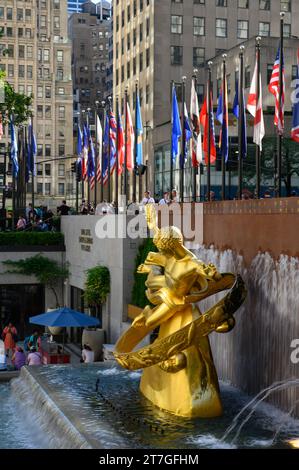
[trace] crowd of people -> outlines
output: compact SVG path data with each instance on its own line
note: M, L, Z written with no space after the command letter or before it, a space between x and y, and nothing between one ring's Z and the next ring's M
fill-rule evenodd
M12 366L16 370L20 370L25 365L42 365L41 342L41 336L37 329L29 336L25 338L23 348L18 343L18 335L16 327L10 322L2 331L2 338L0 348L4 350L0 353L0 370L7 370L7 362L10 358Z

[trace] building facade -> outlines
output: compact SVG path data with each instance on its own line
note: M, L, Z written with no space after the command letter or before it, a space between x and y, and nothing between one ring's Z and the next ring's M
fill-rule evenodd
M54 206L63 198L72 196L73 190L70 158L73 154L72 133L72 89L71 66L71 47L67 34L67 0L29 0L25 1L7 0L0 6L0 26L2 33L0 50L7 49L8 53L1 57L0 66L6 73L6 79L14 88L18 92L33 96L33 105L34 125L37 142L37 174L35 180L35 186L36 202ZM27 190L27 199L31 197L32 186L29 182ZM0 145L6 147L8 137L6 129L6 134Z
M72 43L72 70L74 89L74 120L77 125L80 112L89 108L92 110L89 117L91 122L94 123L95 107L96 102L100 105L107 95L107 75L109 67L109 51L111 36L111 15L110 4L107 2L101 2L96 5L91 2L85 2L83 6L83 13L73 13L69 19L69 36Z
M78 13L82 11L82 4L83 4L85 0L68 0L67 4L67 8L69 13Z
M148 180L150 189L159 196L163 190L169 189L170 179L171 92L171 82L174 81L177 87L179 103L181 103L181 87L182 77L186 76L186 102L190 103L191 78L196 70L199 101L203 102L205 86L207 78L207 61L213 58L248 40L259 35L263 38L274 37L278 41L280 30L280 11L285 12L285 38L299 37L299 3L293 0L213 0L209 1L201 0L163 0L156 2L149 0L134 0L128 1L114 0L113 6L114 40L114 97L123 97L127 87L132 106L135 83L138 78L141 95L143 119L147 126L150 142L144 142L147 158L149 162ZM191 172L185 176L186 197L190 196ZM175 186L179 188L179 172L178 167L175 176ZM277 51L269 63L273 65Z

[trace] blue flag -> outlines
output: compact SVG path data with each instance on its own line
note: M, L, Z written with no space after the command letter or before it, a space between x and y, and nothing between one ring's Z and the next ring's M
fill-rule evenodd
M228 126L228 107L227 88L227 84L226 79L224 79L218 101L218 105L216 115L217 119L221 125L221 130L219 138L219 146L221 150L221 153L227 163L228 159L229 151Z
M243 88L242 98L243 120L243 124L241 132L242 132L242 145L243 153L242 158L246 157L247 153L247 141L246 114L245 103L244 94L244 90ZM240 108L239 99L239 83L237 79L235 85L236 91L233 106L233 113L238 120L239 118L239 112Z
M90 129L89 125L87 128L88 144L88 153L87 170L87 174L88 178L94 177L95 175L95 153L94 146L91 135Z
M12 162L13 174L16 178L18 175L19 170L18 155L18 147L15 129L14 123L13 116L11 116L10 121L10 128L11 140L10 157Z
M108 181L108 169L109 149L109 145L110 125L110 121L109 114L108 112L106 113L105 128L103 142L103 161L102 176L102 180L104 184Z
M139 94L137 95L136 108L136 131L135 129L136 137L136 144L137 148L136 153L136 161L137 165L142 165L143 163L143 148L142 141L143 129L141 112Z
M179 148L178 143L180 138L182 134L180 119L179 111L178 106L175 86L173 84L172 97L172 134L171 151L171 155L172 161L175 161L179 154Z
M184 144L183 155L181 155L180 162L180 168L183 169L187 161L188 155L188 150L189 142L192 137L193 134L190 126L186 103L184 103L184 130L183 128L184 136Z
M37 147L36 138L34 133L33 126L31 118L29 119L28 134L28 144L27 148L28 148L27 152L28 164L31 174L35 176L36 174L36 163Z

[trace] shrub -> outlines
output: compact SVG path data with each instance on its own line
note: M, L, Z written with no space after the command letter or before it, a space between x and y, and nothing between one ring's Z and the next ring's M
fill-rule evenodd
M64 245L64 234L57 232L27 232L0 232L0 246L12 246L16 245L21 246L27 245L31 246L35 245L46 246L60 246Z
M85 299L90 306L99 306L105 303L107 297L110 292L110 273L108 268L104 266L97 266L88 270L87 271L87 277L85 285L84 295Z
M156 252L158 251L151 238L148 238L139 246L138 253L135 260L134 283L132 293L132 304L141 308L143 308L150 303L146 296L146 288L145 283L147 278L147 274L141 274L137 273L137 269L140 264L143 264L149 252Z

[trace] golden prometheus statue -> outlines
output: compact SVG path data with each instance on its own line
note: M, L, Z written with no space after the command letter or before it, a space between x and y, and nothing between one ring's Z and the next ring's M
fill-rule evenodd
M114 355L119 364L129 370L144 369L140 385L140 389L144 396L158 407L179 416L190 417L215 417L222 414L222 410L217 373L214 364L208 336L211 332L226 333L234 327L235 321L233 315L242 304L246 296L246 289L240 276L229 273L220 274L214 265L201 262L191 251L184 247L182 233L175 227L164 227L159 229L156 222L156 212L153 205L147 205L146 210L147 225L154 231L154 243L158 249L157 253L149 252L144 264L138 267L138 272L148 274L146 283L148 299L150 303L134 321L131 326L122 336L116 344ZM202 314L196 304L209 296L228 289L227 295L206 312ZM139 342L159 326L159 336L150 346L134 351Z

